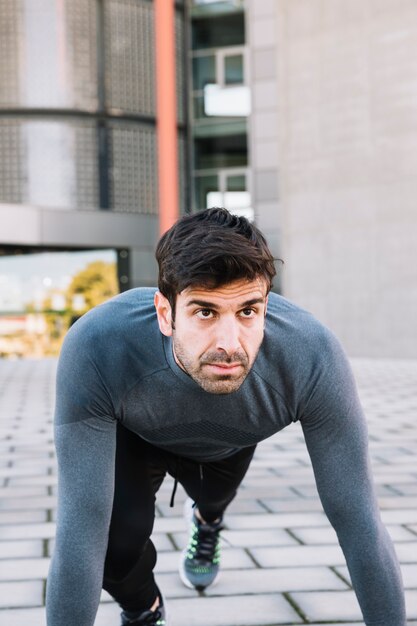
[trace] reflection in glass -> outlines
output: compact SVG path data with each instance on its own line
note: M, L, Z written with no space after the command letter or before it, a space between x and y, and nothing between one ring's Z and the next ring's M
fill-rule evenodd
M216 83L216 73L215 58L214 54L209 56L202 56L194 57L192 62L193 68L193 90L200 90L204 89L205 85L211 83Z
M199 210L207 208L211 206L219 206L221 205L208 204L208 198L211 193L218 191L218 177L216 173L211 175L203 175L195 177L195 200L196 208Z
M89 309L116 295L119 291L117 275L117 258L115 250L95 250L78 252L52 252L4 255L0 256L0 357L40 357L57 355L67 330L71 324Z
M243 54L237 54L235 55L226 55L224 59L224 70L225 76L224 81L226 85L243 84L244 82L244 75Z

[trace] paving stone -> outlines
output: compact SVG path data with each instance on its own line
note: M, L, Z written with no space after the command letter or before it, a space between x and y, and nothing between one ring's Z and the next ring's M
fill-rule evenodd
M56 525L53 523L45 523L43 524L24 524L9 526L6 525L0 526L0 541L22 539L47 539L55 536Z
M304 544L338 544L338 541L336 533L333 528L329 525L317 528L294 528L290 529L293 535ZM392 540L398 542L409 542L416 538L414 534L402 526L396 525L389 525L387 529Z
M264 505L265 509L272 513L297 512L323 512L323 508L319 500L311 499L303 499L299 498L287 500L279 499L262 498L260 502Z
M382 521L386 524L413 524L417 523L417 509L402 509L400 510L393 510L381 511L381 515Z
M316 526L323 526L327 519L324 513L309 513L295 514L271 514L244 516L231 516L227 515L225 519L227 528L232 530L255 529L263 529L303 527L307 525Z
M50 559L46 558L36 558L30 559L20 558L18 559L5 559L0 562L0 581L15 581L24 580L45 579L47 575L49 567Z
M13 609L9 610L5 609L1 609L1 615L2 623L8 626L45 626L45 610L43 606L42 608L18 609ZM120 608L119 613L120 615Z
M411 564L401 563L401 570L405 589L417 589L417 564ZM351 582L349 573L348 569L346 565L336 567L335 570L348 581Z
M417 590L405 590L406 608L407 616L408 618L417 619Z
M356 597L353 591L317 592L299 592L291 593L290 596L309 621L346 620L362 620L362 615Z
M47 518L47 512L44 510L35 510L25 511L19 510L21 511L0 511L0 523L1 525L5 524L46 522Z
M237 624L241 626L261 626L265 624L283 624L287 623L296 624L302 623L301 619L284 597L278 594L264 595L260 594L255 596L230 596L223 598L191 598L185 602L181 600L171 600L169 604L172 626L182 626L186 623L190 626L225 626L229 624Z
M243 618L259 626L267 624L273 611L266 611L268 621L252 614L251 609L259 598L278 599L293 611L281 594L285 592L312 602L316 593L319 618L315 617L311 624L323 621L321 608L335 602L336 616L325 620L329 626L346 626L351 617L342 617L340 604L351 594L347 569L333 530L323 512L317 495L312 471L300 425L294 424L260 444L248 474L226 517L227 530L222 534L233 544L223 549L225 566L219 584L198 597L198 593L183 586L176 572L181 551L174 550L170 539L173 535L181 546L187 537L181 508L186 496L179 486L174 511L168 504L174 482L168 477L158 495L157 517L154 535L159 554L157 579L169 601L169 609L175 624L190 623L190 613L196 626L235 626L242 611ZM52 522L45 523L51 514L55 519L56 493L56 466L51 454L54 450L51 419L53 395L45 393L54 383L55 360L37 362L0 363L0 383L6 371L15 373L8 383L6 395L0 395L0 415L7 415L0 426L11 438L0 442L0 526L0 547L12 553L0 553L1 583L43 583L50 561L43 556L46 545L53 546ZM417 362L359 360L352 362L358 371L359 388L368 416L372 464L382 516L394 541L401 561L410 618L409 626L417 626L417 554L417 466L415 462L417 450L417 405L416 398ZM1 609L0 621L12 626L44 626L45 616L43 607ZM119 623L120 609L104 591L95 626L112 626ZM291 543L304 540L308 545L281 545L285 537L290 537ZM262 557L262 567L257 567L250 555ZM213 617L215 609L220 611L221 624ZM355 624L364 626L358 613ZM286 622L300 623L293 615ZM242 598L247 602L247 611L242 609ZM25 378L31 374L33 385ZM271 563L264 557L268 552Z
M338 590L350 588L336 574L326 567L294 567L290 568L278 568L270 569L266 572L262 569L247 571L222 571L219 584L209 588L205 591L205 595L212 596L216 595L269 593L308 590Z
M9 479L9 485L14 486L24 486L39 485L48 487L57 485L57 476L55 475L46 474L41 476L33 476L15 477Z
M34 540L30 541L0 541L0 559L16 557L16 558L23 557L39 557L43 556L43 543L39 540Z
M6 608L42 605L43 603L43 582L39 581L24 581L20 582L0 582L0 608Z
M18 510L41 509L50 509L56 507L56 498L52 496L47 496L43 497L38 497L16 498L3 498L0 502L0 511L11 510Z
M276 529L274 530L264 530L260 533L259 530L239 531L230 531L226 530L222 532L222 548L227 550L231 547L273 546L286 545L296 545L299 543L288 533L282 529ZM173 537L176 544L181 550L187 546L188 538L188 533L174 533Z
M18 486L14 484L12 486L9 480L7 487L0 488L0 499L7 498L25 497L40 496L47 496L48 494L47 487L37 486Z
M323 565L332 566L344 564L345 560L340 546L326 545L320 546L297 546L269 548L253 548L249 550L256 562L262 567L290 566L295 564L298 566Z
M413 542L399 543L395 546L396 552L399 559L400 563L417 563L417 541Z
M255 568L255 564L247 553L242 549L232 548L223 552L222 563L222 569L232 569L243 568L248 569ZM177 572L179 563L181 556L181 551L177 551L175 552L159 553L155 572Z

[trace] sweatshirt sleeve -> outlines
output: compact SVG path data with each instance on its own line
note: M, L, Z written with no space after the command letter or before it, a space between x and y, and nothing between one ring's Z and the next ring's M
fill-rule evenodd
M367 626L405 626L406 622L402 580L398 562L391 539L381 521L372 478L368 453L367 429L352 373L345 354L336 339L328 334L320 344L321 357L319 361L322 365L315 368L314 379L301 418L302 427L312 463L318 490L324 510L336 532L348 566L353 586Z
M58 465L58 503L56 541L47 582L47 626L93 626L102 588L103 572L113 500L116 435L116 422L110 396L94 362L94 342L75 326L67 335L58 365L55 420L55 441Z

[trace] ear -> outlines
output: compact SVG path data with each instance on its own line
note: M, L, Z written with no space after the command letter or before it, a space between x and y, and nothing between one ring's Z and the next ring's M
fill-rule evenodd
M161 292L157 291L154 297L154 303L156 310L157 317L159 328L162 334L166 336L172 336L172 313L171 306L168 300Z

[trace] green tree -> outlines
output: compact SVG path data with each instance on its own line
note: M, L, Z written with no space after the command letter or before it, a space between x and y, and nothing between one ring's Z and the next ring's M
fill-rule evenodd
M102 261L94 261L74 276L68 288L66 293L68 304L68 308L71 309L74 296L82 295L84 299L85 305L84 312L119 293L115 263L106 263Z

